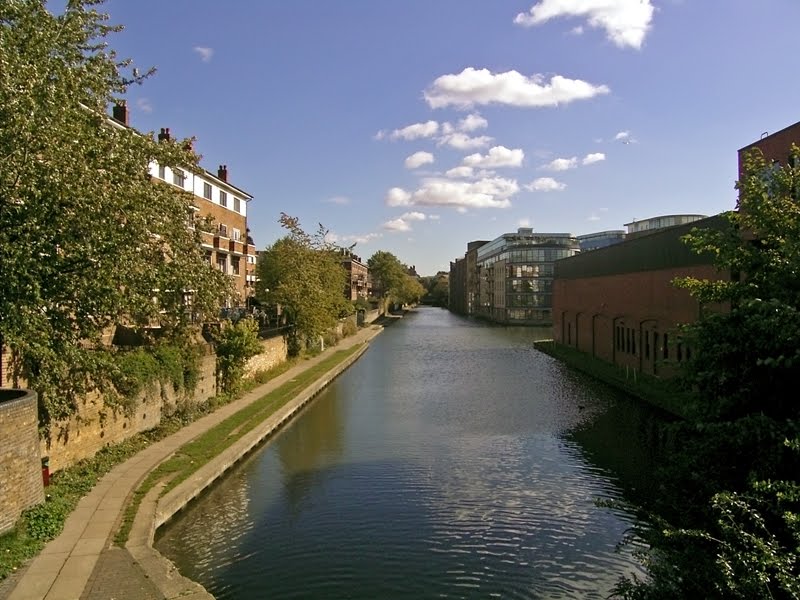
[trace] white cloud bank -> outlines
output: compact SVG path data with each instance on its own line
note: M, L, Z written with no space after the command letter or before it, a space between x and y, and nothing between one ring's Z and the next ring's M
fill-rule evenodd
M526 13L519 13L513 21L517 24L528 27L540 25L552 19L563 17L585 18L587 23L591 27L605 30L607 38L620 48L630 47L640 49L651 26L652 18L655 10L650 0L540 0Z
M510 198L520 190L516 180L497 177L486 177L476 181L456 181L444 178L427 178L422 180L420 188L413 192L409 192L401 188L391 188L387 193L385 201L388 206L432 206L451 207L461 210L473 208L506 208L511 206Z
M452 106L459 108L470 108L477 105L500 104L521 107L545 107L568 103L577 100L590 98L610 91L606 85L594 85L584 81L556 75L547 80L544 76L535 74L527 77L514 70L495 74L486 69L477 69L468 67L458 74L449 74L438 77L424 93L427 103L433 108Z
M430 164L434 162L434 156L431 152L419 151L406 158L404 164L407 169L415 169L426 164Z
M603 161L606 159L605 153L591 153L586 155L581 161L583 165L588 165Z

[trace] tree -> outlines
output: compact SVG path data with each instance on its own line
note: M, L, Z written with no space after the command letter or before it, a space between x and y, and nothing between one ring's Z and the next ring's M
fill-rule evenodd
M314 236L302 230L298 219L282 213L280 219L281 225L289 231L289 235L277 241L264 251L257 266L259 277L257 292L259 300L267 304L280 305L295 328L296 333L313 340L335 326L339 318L353 311L352 305L344 299L343 291L347 283L346 274L340 263L340 258L334 246L326 240L326 230L321 226Z
M622 581L617 592L627 598L705 597L710 598L800 598L800 482L800 406L796 391L800 383L800 161L800 149L793 145L788 165L768 164L759 150L744 158L737 210L723 215L729 225L721 230L693 230L685 240L696 252L711 252L720 272L731 274L729 280L715 281L686 278L675 281L705 305L715 305L699 321L685 327L682 334L693 350L682 377L698 396L695 422L682 425L672 436L681 440L680 448L669 460L683 466L677 478L665 478L662 488L681 491L666 509L671 518L640 530L649 546L646 556L650 577L647 582Z
M378 296L385 299L391 297L396 296L405 284L406 268L394 254L386 251L376 251L368 260L368 265L373 282L373 291L377 291Z
M722 230L693 230L686 240L695 251L713 253L718 270L732 274L728 281L707 281L687 278L677 281L703 304L721 303L731 309L713 312L686 328L684 333L694 350L686 375L691 384L699 389L701 401L700 414L711 419L732 419L756 412L782 419L800 416L800 405L788 391L800 386L800 204L798 196L800 189L800 149L793 145L789 166L767 165L760 151L750 152L743 160L743 175L737 186L739 197L736 211L723 214L729 226Z
M187 197L170 186L153 184L147 174L150 163L196 169L197 157L181 142L159 143L128 128L111 125L105 114L110 103L119 102L130 85L144 81L135 69L129 76L130 62L119 60L106 40L122 27L106 25L106 17L95 9L101 0L71 0L60 15L49 13L43 0L13 0L0 3L0 154L3 160L0 183L0 341L13 349L19 373L41 394L43 419L64 417L74 410L77 395L101 383L111 367L103 352L97 352L102 333L115 323L159 324L174 332L188 326L191 317L184 304L190 298L194 315L212 314L230 285L222 274L207 267L196 233L187 228L189 209Z

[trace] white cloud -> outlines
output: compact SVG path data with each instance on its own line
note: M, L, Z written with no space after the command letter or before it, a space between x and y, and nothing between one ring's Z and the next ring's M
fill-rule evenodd
M625 131L621 131L617 133L614 137L614 141L619 141L624 144L633 144L637 143L637 140L633 138L630 131L626 130Z
M577 26L573 28L569 31L574 35L582 35L584 32L584 28L581 26Z
M485 147L493 141L493 138L489 136L481 136L471 137L465 133L457 132L440 137L437 143L439 146L446 145L459 150L470 150Z
M409 193L401 188L395 187L386 192L385 203L389 206L406 206L410 204L411 196Z
M440 215L436 214L432 214L428 215L428 217L429 220L437 221L440 219Z
M423 221L427 219L425 213L413 211L415 212L407 212L395 219L385 222L382 226L383 228L391 231L402 232L411 231L410 221Z
M434 162L434 155L431 153L423 151L419 151L406 158L404 164L407 169L415 169L426 164L430 164Z
M334 243L342 245L359 244L366 244L371 241L382 237L382 234L378 233L359 234L349 235L341 235L331 232L329 232L325 239L331 243Z
M586 219L589 221L595 222L596 221L600 221L601 219L600 215L597 213L603 213L608 211L608 208L601 208L596 211L592 212L591 215Z
M441 126L441 131L443 136L445 136L449 135L454 132L454 128L452 124L448 122L444 122Z
M474 176L474 171L472 167L466 166L459 166L446 171L445 176L452 178L470 178Z
M514 167L520 167L524 158L524 153L522 149L509 149L503 146L494 146L485 156L478 153L467 156L462 160L465 166L485 168Z
M591 153L586 155L582 160L582 165L588 165L599 162L604 161L606 158L605 154L600 152L596 153Z
M459 131L469 132L488 127L488 121L479 114L477 113L473 113L459 121L458 125Z
M544 76L540 75L525 76L514 70L495 74L486 69L476 69L468 66L459 74L449 74L438 77L424 93L425 98L431 108L440 108L452 105L458 108L469 108L477 105L500 104L521 107L535 107L554 106L582 99L587 99L610 91L606 85L596 86L581 80L571 79L556 75L546 81Z
M200 57L203 62L210 62L210 61L214 54L214 49L209 47L195 46L193 49Z
M578 161L577 157L573 157L569 158L558 158L543 166L542 168L547 170L556 171L563 171L567 170L572 169L578 166Z
M519 13L514 20L515 23L528 27L542 24L552 19L562 17L577 17L586 19L587 24L591 27L604 29L608 38L619 47L640 48L650 28L654 10L651 0L540 0L526 13Z
M324 202L327 203L339 205L346 205L350 204L350 199L346 197L342 196L336 196L325 199Z
M145 113L152 113L153 107L151 101L147 98L142 97L136 100L136 105L138 109Z
M393 131L388 135L392 140L401 139L409 141L415 139L432 137L438 133L439 129L439 123L432 120L422 123L416 123Z
M399 188L393 188L387 193L386 202L388 206L436 206L451 207L464 210L468 208L505 208L511 206L510 198L520 190L516 180L494 177L489 177L475 181L457 181L441 178L427 178L422 181L421 187L412 193L407 192Z
M551 192L552 191L563 191L567 185L550 177L536 178L532 183L526 185L525 188L531 191Z
M403 232L411 230L411 226L407 222L400 218L397 218L383 223L382 227L387 230L398 232Z

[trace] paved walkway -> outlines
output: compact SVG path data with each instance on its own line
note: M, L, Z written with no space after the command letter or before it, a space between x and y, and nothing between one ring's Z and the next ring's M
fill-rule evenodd
M330 352L325 352L318 356L301 362L286 372L235 401L196 421L118 465L103 477L81 501L68 518L62 534L47 544L43 550L27 567L21 575L10 581L14 584L6 600L159 600L167 598L211 598L200 585L165 586L154 580L153 573L175 570L169 562L150 548L150 554L140 552L142 548L122 549L111 545L127 499L147 474L182 446L243 408L326 358ZM366 343L382 329L378 326L369 326L340 342L336 350ZM140 522L142 513L149 510L145 519L152 524L156 498L155 492L144 499L137 518L140 530L153 527Z

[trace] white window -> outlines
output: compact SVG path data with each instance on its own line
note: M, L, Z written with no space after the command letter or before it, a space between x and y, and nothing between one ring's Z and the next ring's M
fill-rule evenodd
M212 187L210 183L204 182L204 185L203 196L205 199L212 200Z
M227 193L224 191L220 190L219 193L219 204L224 207L227 207Z
M166 167L163 165L159 165L158 170L158 177L163 180L167 179L166 178Z
M238 197L234 197L234 211L239 212L241 212L241 201Z
M232 239L235 241L241 241L241 232L239 229L233 228L232 231Z
M185 174L181 169L175 168L173 171L173 183L178 186L182 188L184 187L185 180L186 178Z

